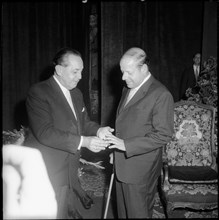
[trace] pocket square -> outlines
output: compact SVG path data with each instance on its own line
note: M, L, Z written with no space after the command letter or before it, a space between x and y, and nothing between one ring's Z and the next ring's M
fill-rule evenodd
M85 107L83 107L82 112L86 111L85 110Z

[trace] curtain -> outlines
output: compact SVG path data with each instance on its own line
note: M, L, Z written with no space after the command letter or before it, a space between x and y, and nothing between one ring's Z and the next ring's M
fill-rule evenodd
M84 64L83 76L78 86L83 92L86 104L89 110L90 103L88 86L89 78L89 54L88 50L89 38L88 30L89 22L89 12L90 8L89 4L84 4L76 1L68 2L63 1L57 2L51 2L10 2L2 4L2 63L3 97L3 130L10 130L15 128L20 129L21 125L26 126L28 124L25 105L25 101L28 90L31 85L47 78L54 72L51 66L51 61L55 53L62 47L68 46L78 50L82 53Z
M201 52L202 47L204 2L198 1L191 2L155 1L108 2L101 1L97 3L96 12L98 19L98 46L97 63L98 86L94 88L90 78L94 76L91 67L93 58L90 52L89 37L89 16L93 13L91 8L92 2L83 3L79 1L61 1L53 2L44 2L3 2L2 7L2 76L3 130L18 128L22 125L28 125L24 104L29 87L33 84L49 77L52 73L51 60L58 49L65 46L73 47L82 53L84 64L83 76L78 86L82 90L88 111L92 113L91 97L90 90L94 91L101 98L95 97L96 102L98 98L97 112L98 116L94 115L95 119L101 119L101 124L114 126L115 114L124 84L121 79L121 72L119 66L119 61L123 53L132 46L144 48L150 60L150 72L169 89L173 96L175 101L179 101L179 86L184 68L192 63L192 56L197 52ZM205 43L214 45L211 40ZM207 16L212 14L209 8Z
M205 2L204 14L203 31L202 53L202 60L205 61L211 56L215 57L216 59L217 55L217 12L217 2L213 2L212 1L208 2Z
M181 75L186 66L192 64L193 54L201 51L203 19L203 2L186 2L146 1L140 2L102 2L101 5L101 124L114 126L116 109L121 95L121 90L124 84L121 79L122 76L119 67L119 61L123 53L131 47L140 47L145 50L150 60L150 72L169 89L173 96L175 101L179 100Z

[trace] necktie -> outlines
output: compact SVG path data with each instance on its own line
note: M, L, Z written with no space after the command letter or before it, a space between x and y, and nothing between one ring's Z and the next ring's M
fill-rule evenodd
M196 67L195 70L195 75L197 81L197 79L199 74L198 71L198 67Z
M128 103L132 98L136 92L136 90L135 89L131 89L129 92L126 102L124 106L126 106Z
M74 114L76 119L77 119L76 113L74 108L70 93L71 92L67 91L65 92L65 96Z

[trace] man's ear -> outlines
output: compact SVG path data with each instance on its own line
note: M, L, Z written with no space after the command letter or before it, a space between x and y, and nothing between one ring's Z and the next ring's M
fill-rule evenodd
M141 71L145 73L148 72L148 68L147 64L143 64L141 67Z
M59 75L59 77L62 73L62 66L60 65L56 65L55 68L57 75Z

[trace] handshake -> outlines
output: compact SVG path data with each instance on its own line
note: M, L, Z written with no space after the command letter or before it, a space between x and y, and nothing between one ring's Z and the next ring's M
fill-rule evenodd
M97 132L97 136L83 137L83 139L82 146L87 148L93 152L95 152L96 153L106 149L106 148L113 149L111 148L116 148L120 150L125 151L125 147L124 142L123 140L118 138L111 133L115 130L114 129L108 126L107 127L103 127L99 128Z

